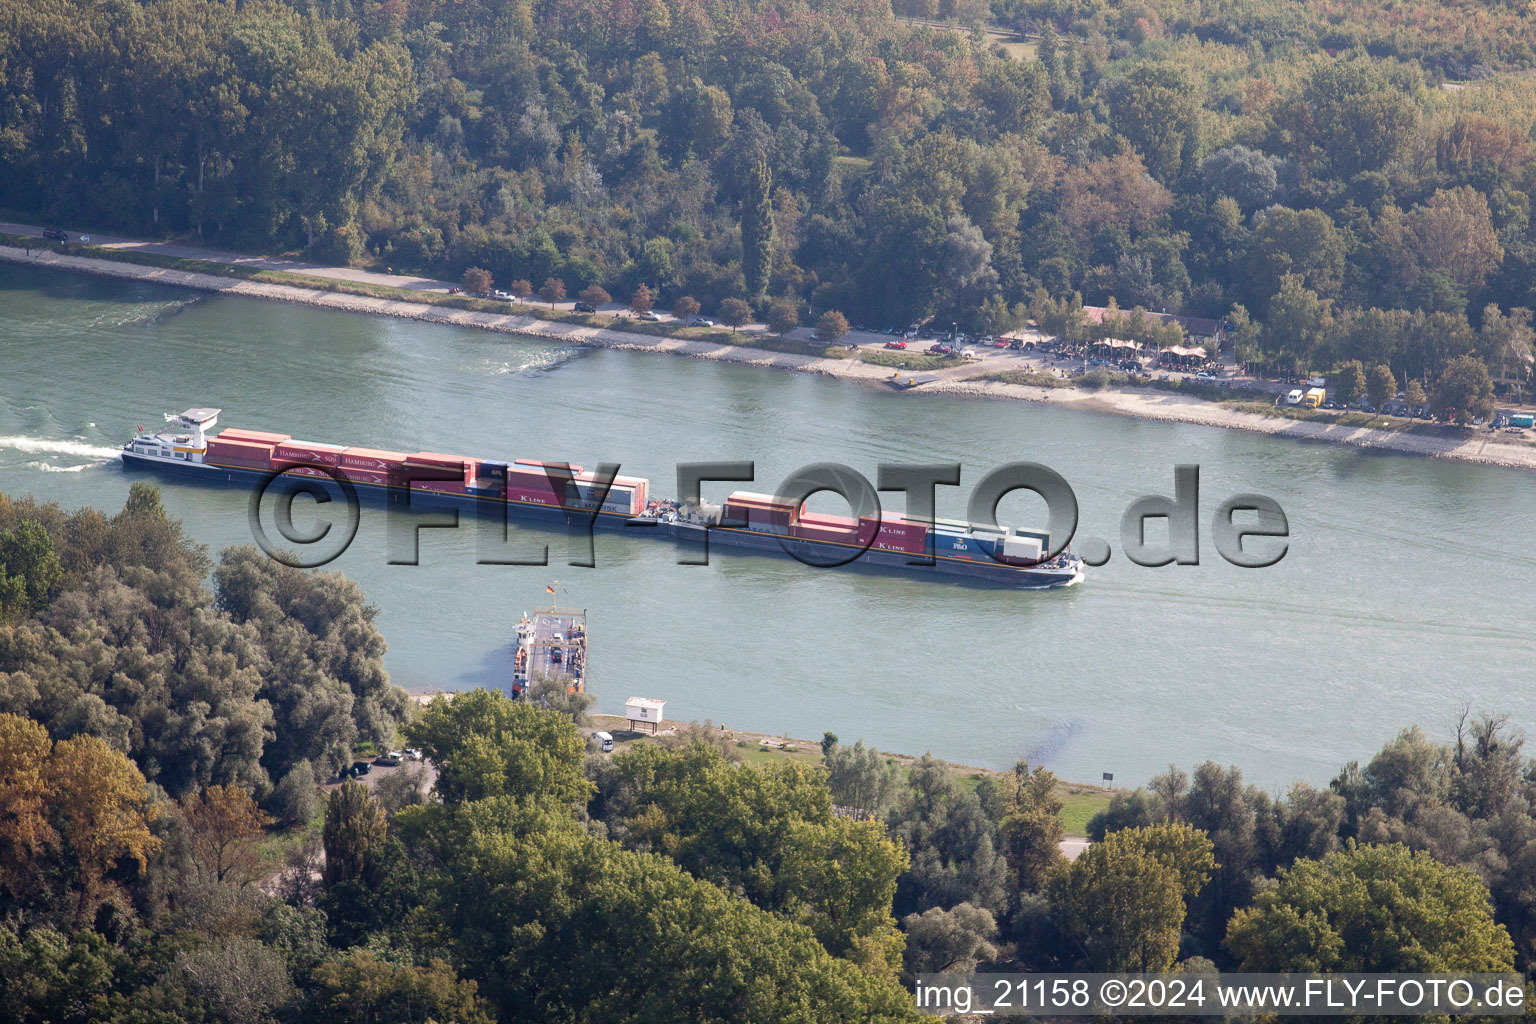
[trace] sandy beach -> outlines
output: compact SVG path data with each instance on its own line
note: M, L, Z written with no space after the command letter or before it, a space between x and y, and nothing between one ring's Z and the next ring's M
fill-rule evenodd
M468 327L580 345L694 357L776 369L821 374L875 385L894 375L893 369L850 358L837 359L645 334L541 319L530 313L502 314L248 280L35 250L30 255L19 248L0 245L0 260L262 299L300 303L323 308ZM1433 434L1404 432L1256 414L1193 397L1151 390L1048 388L975 379L985 368L966 366L939 371L937 380L913 392L1052 403L1097 412L1252 431L1305 441L1338 443L1415 455L1453 459L1525 469L1536 469L1536 446L1486 430Z

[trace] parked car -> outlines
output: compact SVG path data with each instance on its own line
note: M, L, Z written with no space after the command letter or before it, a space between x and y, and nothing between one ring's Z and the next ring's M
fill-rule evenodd
M653 311L647 310L638 314L638 319L647 322L661 322L660 316Z
M462 289L457 286L451 286L448 290L448 295L457 295L462 293Z
M963 358L968 359L972 359L979 358L979 353L973 348L966 347L960 350L958 354Z
M492 290L491 296L496 299L507 301L515 301L515 297L510 293L500 289Z
M44 228L41 234L44 239L59 241L67 241L70 237L63 231L56 228Z
M699 316L695 316L688 319L688 324L693 326L708 327L712 327L716 326L715 321L705 317Z
M405 748L404 753L409 760L414 761L420 761L424 758L420 748Z
M953 350L949 345L939 342L929 347L928 353L936 355L947 355L952 354Z
M397 752L386 753L374 759L373 765L383 767L398 767L401 763L401 758Z
M884 348L889 349L894 349L903 350L908 347L907 342L903 340L891 340L884 343Z
M366 775L370 773L372 766L370 762L361 760L353 763L350 770L350 774L355 777Z
M578 301L573 306L574 312L581 313L593 313L597 312L596 307L586 302Z
M1207 371L1198 371L1195 377L1196 381L1214 381L1217 379L1215 375Z

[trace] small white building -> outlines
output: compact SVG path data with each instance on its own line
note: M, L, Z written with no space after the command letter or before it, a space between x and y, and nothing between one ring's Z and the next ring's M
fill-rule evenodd
M626 703L626 715L631 729L638 732L642 731L654 734L658 732L662 721L665 701L641 697L630 697Z

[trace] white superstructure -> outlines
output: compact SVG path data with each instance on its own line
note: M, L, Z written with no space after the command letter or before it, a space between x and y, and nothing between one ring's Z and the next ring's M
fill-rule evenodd
M170 413L164 414L164 419L171 429L150 433L141 426L135 438L123 446L124 454L132 457L169 462L203 463L207 452L208 432L216 423L221 410L212 408L193 408L178 414Z

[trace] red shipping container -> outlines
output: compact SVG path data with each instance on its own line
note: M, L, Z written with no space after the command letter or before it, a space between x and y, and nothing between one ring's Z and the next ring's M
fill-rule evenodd
M266 471L270 469L270 463L266 460L256 460L244 459L231 456L218 456L208 458L207 464L220 467Z
M410 464L440 466L452 468L457 468L474 461L465 456L428 452L417 452L407 456L405 461Z
M233 461L243 464L250 463L266 468L270 464L271 454L271 447L267 445L251 442L213 440L209 441L206 457L210 460Z
M406 457L404 453L356 447L350 447L342 454L340 464L346 467L378 472L385 472L405 462Z
M361 469L356 467L344 466L341 469L341 475L354 482L372 484L385 485L391 482L392 474L388 472L383 472Z
M274 458L299 463L318 464L330 466L339 465L341 455L344 450L343 446L335 446L312 442L289 441L278 445L274 448Z
M269 446L291 440L291 435L238 428L228 428L221 431L217 436L220 440L235 440L265 443Z
M518 466L537 467L551 467L560 468L560 463L539 460L525 459L519 459L515 461L514 465ZM572 474L579 474L583 472L583 466L576 464L570 464L568 467Z

